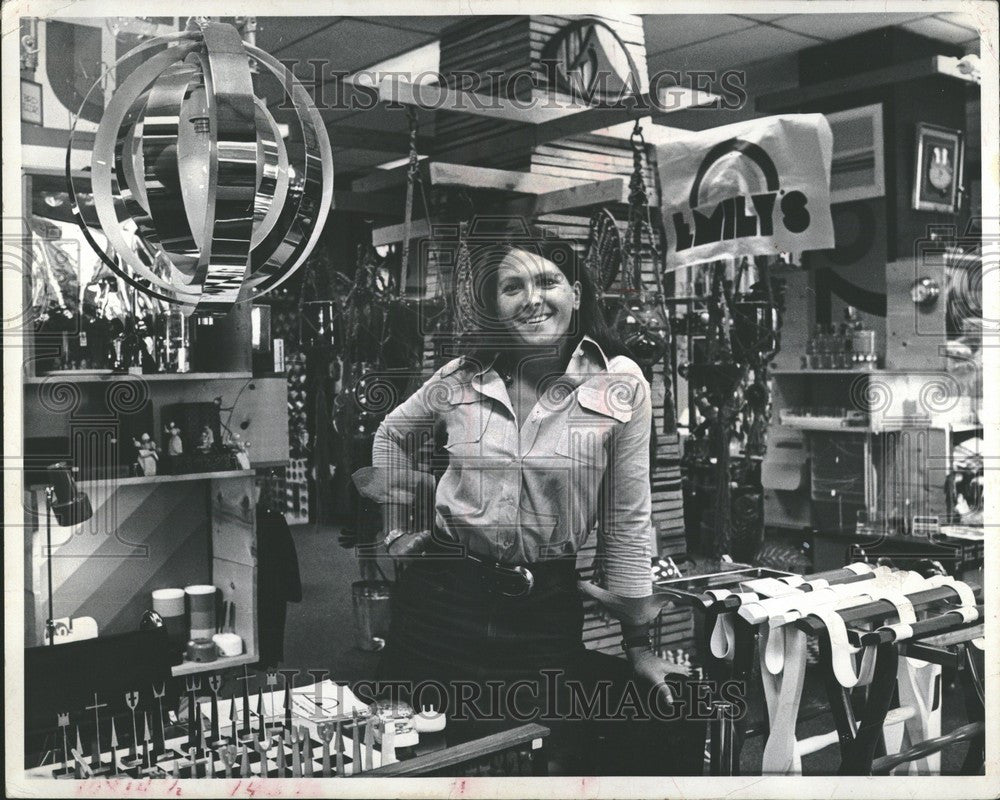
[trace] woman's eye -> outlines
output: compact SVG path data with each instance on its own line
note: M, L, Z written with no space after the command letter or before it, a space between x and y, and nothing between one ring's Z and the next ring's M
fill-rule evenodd
M503 293L508 294L513 294L519 292L521 288L520 284L507 284L502 289Z

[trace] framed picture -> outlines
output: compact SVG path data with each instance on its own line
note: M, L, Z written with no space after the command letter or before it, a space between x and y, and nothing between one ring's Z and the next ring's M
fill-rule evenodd
M963 139L961 131L919 122L916 131L916 164L914 182L913 209L921 211L956 212L959 208L963 163Z
M21 79L21 121L39 125L43 125L42 108L42 85L33 81Z

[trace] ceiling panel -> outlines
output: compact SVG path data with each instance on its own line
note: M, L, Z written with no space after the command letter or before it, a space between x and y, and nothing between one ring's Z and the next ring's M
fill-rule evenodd
M650 72L665 70L717 70L740 66L799 50L815 44L817 40L777 28L760 25L750 29L723 36L704 42L662 53L649 59Z
M317 17L258 17L257 45L271 54L280 57L283 49L292 46L296 42L316 35L341 20L341 16Z
M774 23L783 29L832 41L847 37L858 33L883 27L897 25L930 15L919 14L850 13L848 14L799 14L787 16Z
M325 71L345 70L355 71L435 39L433 34L400 29L355 19L341 17L334 24L327 26L323 17L297 19L286 23L279 20L269 20L267 29L271 40L262 36L258 39L259 46L283 60L296 59L300 62L295 71L297 75L312 76L312 69L307 62L311 59L323 59ZM315 31L302 38L301 31L311 25ZM267 42L275 40L284 41L284 45L273 46ZM316 29L321 23L324 27Z
M333 152L334 170L352 171L364 168L374 167L392 160L395 156L390 153L357 149L346 149Z
M734 15L745 19L763 22L770 22L790 16L789 14L740 14L738 15Z
M978 32L946 20L933 17L927 17L922 19L907 23L902 26L910 31L953 44L961 44L978 38Z
M643 20L647 55L653 55L667 50L682 47L718 36L752 27L755 23L750 20L731 15L644 15Z
M978 36L979 30L974 16L968 13L950 12L943 12L933 15L938 18L969 29L971 33Z
M357 18L367 22L438 35L446 28L461 20L461 18L450 16L368 16Z

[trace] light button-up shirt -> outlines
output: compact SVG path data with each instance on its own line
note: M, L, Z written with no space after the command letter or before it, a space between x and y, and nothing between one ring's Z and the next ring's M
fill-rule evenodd
M374 439L373 465L387 471L443 471L435 492L433 514L438 537L460 542L479 555L507 564L523 564L576 555L597 523L602 571L608 591L637 598L651 593L650 560L653 536L649 472L649 448L652 411L650 388L636 363L622 355L608 360L596 342L585 336L571 358L564 376L539 397L537 405L519 427L505 383L492 365L480 369L466 358L453 359L385 418Z

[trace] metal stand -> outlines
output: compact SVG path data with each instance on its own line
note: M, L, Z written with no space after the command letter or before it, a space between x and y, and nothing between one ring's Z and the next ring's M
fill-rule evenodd
M48 599L48 617L46 623L46 636L49 645L54 645L55 628L53 604L52 543L51 526L55 488L50 485L45 487L46 507L46 535L47 557Z

